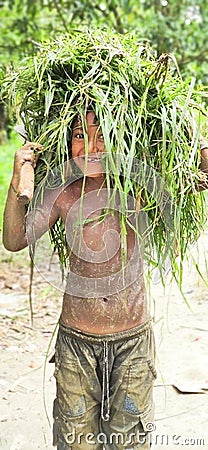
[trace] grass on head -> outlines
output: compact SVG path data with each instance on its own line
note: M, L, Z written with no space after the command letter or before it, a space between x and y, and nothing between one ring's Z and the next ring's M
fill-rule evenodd
M203 120L203 109L192 79L182 80L173 56L165 54L156 59L149 45L140 41L132 34L121 35L111 30L94 29L67 34L52 42L43 43L39 52L35 57L26 59L16 72L7 73L3 85L3 90L25 127L31 140L36 140L45 146L39 158L35 175L35 185L44 188L49 174L59 167L61 184L65 182L65 162L71 159L71 136L72 124L77 114L85 122L86 110L89 108L94 110L103 132L106 150L105 164L108 187L114 183L114 189L120 193L122 209L121 214L121 225L123 244L125 249L125 236L128 219L126 198L130 195L139 207L139 214L143 213L146 221L144 251L146 263L149 268L157 266L162 269L164 258L169 257L172 263L172 274L181 283L182 264L189 245L196 241L204 226L206 213L204 195L196 189L200 181L200 152L199 145L200 125ZM50 231L55 248L59 254L62 265L66 265L68 256L65 233L63 225L60 220ZM176 254L180 262L176 264Z

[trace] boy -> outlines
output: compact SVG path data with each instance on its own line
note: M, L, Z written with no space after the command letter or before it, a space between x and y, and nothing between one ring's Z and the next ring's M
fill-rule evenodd
M39 146L28 141L16 154L12 179L5 210L4 229L4 246L11 251L21 250L34 240L33 229L36 240L51 227L60 217L65 225L68 244L72 239L73 229L76 236L83 235L76 246L70 248L69 275L64 296L55 356L56 368L57 396L54 403L54 443L58 450L87 450L92 448L96 450L107 449L116 450L150 448L147 432L151 430L153 415L152 392L156 373L154 365L155 358L154 339L150 318L148 314L141 258L137 239L132 228L127 226L127 245L126 278L123 284L117 274L122 271L121 232L118 211L107 210L107 187L105 174L101 162L105 147L103 136L95 115L93 111L87 111L86 119L87 144L80 119L74 121L72 133L72 158L85 176L57 190L47 190L42 206L33 213L28 215L26 221L25 206L18 201L16 193L18 188L21 165L28 161L35 166L34 148ZM207 171L208 148L203 144L201 170ZM81 226L78 220L81 198L84 219ZM75 279L79 280L76 286L71 284L71 273L75 274ZM94 291L90 293L87 287L93 280ZM96 285L102 286L96 292Z

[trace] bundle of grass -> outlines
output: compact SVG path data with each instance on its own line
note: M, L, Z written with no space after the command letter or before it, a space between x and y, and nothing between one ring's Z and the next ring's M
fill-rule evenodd
M64 36L53 42L43 44L37 56L26 60L16 73L9 74L4 83L9 99L18 112L30 138L44 145L44 149L39 158L35 175L35 185L44 188L49 173L59 167L63 184L65 180L65 162L71 159L71 149L70 145L72 122L78 114L84 126L85 122L86 109L90 108L94 110L101 126L106 148L106 156L103 162L107 178L114 181L114 189L121 194L121 227L123 239L123 247L125 251L125 229L129 219L126 213L127 204L125 199L129 195L135 199L135 208L145 220L144 231L140 227L136 230L145 241L145 257L148 268L158 266L161 270L166 256L171 259L173 276L181 282L181 265L189 245L197 240L205 222L205 205L203 193L197 191L200 180L200 171L199 126L196 127L193 117L197 112L197 121L199 125L201 111L192 80L182 80L173 57L164 54L157 60L149 46L137 40L136 36L128 34L120 35L111 31L92 30L73 33ZM66 265L68 255L63 224L59 221L51 231L51 238L59 254L62 265Z

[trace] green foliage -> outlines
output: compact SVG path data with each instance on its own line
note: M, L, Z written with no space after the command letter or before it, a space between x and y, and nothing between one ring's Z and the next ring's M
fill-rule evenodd
M110 27L120 33L132 31L141 39L149 41L156 51L157 55L164 53L172 53L177 57L181 73L194 75L199 82L208 85L208 80L207 76L208 70L207 43L208 37L208 3L204 0L186 0L180 1L156 0L152 1L122 0L54 0L39 0L35 1L29 0L7 0L0 3L2 23L0 35L0 44L3 64L10 62L14 63L26 55L37 51L39 42L48 38L53 39L63 32L70 32L74 28L80 29L84 26Z
M0 43L1 52L0 81L8 70L9 74L12 67L19 66L19 62L29 55L35 55L41 47L40 42L55 39L66 31L70 34L76 29L82 31L86 26L90 28L96 26L100 28L110 27L120 33L133 32L139 41L150 43L157 57L163 53L175 54L183 78L187 77L187 83L180 99L183 105L188 94L190 77L195 77L202 103L207 103L208 67L207 45L208 35L208 3L204 0L177 0L173 1L163 0L145 1L129 0L58 0L5 0L0 3L1 20ZM167 90L164 98L162 92L158 105L151 97L151 86L148 86L139 112L134 113L134 120L140 116L147 128L140 143L148 150L148 157L153 159L153 164L157 163L153 154L149 152L149 139L155 135L158 143L161 139L161 146L157 145L157 150L160 160L162 173L167 173L167 182L172 195L177 197L180 191L179 210L182 218L181 223L193 223L194 234L189 227L182 235L184 242L194 240L200 230L204 212L201 194L188 197L184 182L188 182L188 190L194 185L197 175L192 165L187 172L182 164L182 185L177 177L174 168L181 165L180 154L176 152L176 148L185 154L185 163L189 156L196 154L191 163L197 166L199 155L195 153L197 138L191 142L191 149L187 144L186 119L182 119L173 101L171 104L172 90ZM67 111L65 104L68 100L63 98L60 87L55 92L57 85L54 78L49 82L51 74L48 68L43 73L43 78L35 81L40 86L39 99L33 97L25 99L25 105L31 101L30 106L37 115L32 127L31 117L25 117L27 126L33 136L43 140L47 150L47 157L41 156L42 168L39 164L40 176L44 178L58 160L64 162L67 154L67 135L74 112L73 107L68 116L64 115ZM97 113L102 121L107 140L111 121L116 119L115 115L110 115L108 107L104 110L108 117L104 123L100 107L105 96L92 86L91 93L96 99ZM61 120L53 123L50 118L55 108L54 99L58 97L62 105ZM183 125L176 142L169 146L169 139L175 137L174 133L179 123ZM120 136L117 127L114 139L122 143L126 138L121 129ZM86 82L79 108L82 112L87 88ZM151 199L146 193L148 214L151 215ZM177 79L177 96L184 86ZM125 125L130 131L132 124L128 116ZM164 232L157 235L158 242L164 241ZM123 104L120 108L117 118L126 110ZM166 147L168 154L168 161L163 158L163 152ZM108 93L103 79L103 91L108 98ZM92 74L99 70L95 62ZM153 107L159 108L156 113L153 119ZM50 143L47 128L52 130ZM176 178L171 182L171 169ZM119 94L122 96L125 89L124 85ZM44 79L45 73L49 74L48 80ZM27 89L29 79L25 78ZM185 248L181 248L181 253L185 253ZM207 134L206 124L203 133ZM42 118L42 125L37 121ZM55 157L56 147L59 151ZM131 170L128 165L125 171ZM41 112L38 116L39 104ZM2 160L3 168L6 161ZM10 113L15 115L13 109ZM167 82L163 85L167 88ZM128 93L128 105L130 100Z
M174 54L177 60L181 72L185 75L192 75L196 77L198 81L206 85L208 84L207 72L208 66L207 48L208 30L208 17L207 12L208 4L203 0L199 0L196 2L192 0L176 1L172 2L167 0L161 1L156 0L152 2L144 2L142 14L144 27L143 28L144 35L148 37L157 50L158 55L164 52L169 52Z
M121 211L126 216L122 220L123 237L126 232L125 226L128 222L127 198L130 194L136 202L140 198L141 208L148 218L146 237L146 257L148 263L153 261L161 267L163 262L163 257L170 256L175 277L178 269L175 259L177 253L183 261L189 243L197 239L204 224L205 216L203 194L196 193L196 186L199 181L199 173L200 153L198 149L199 130L192 121L193 109L197 111L200 120L200 105L198 105L193 80L182 80L174 63L167 54L157 59L149 46L141 42L132 34L119 34L110 30L101 31L100 30L75 32L43 45L37 56L26 59L18 70L6 78L4 85L7 94L20 115L31 140L38 137L38 141L44 145L44 149L39 158L36 170L36 185L45 187L49 174L59 167L60 173L59 184L65 183L65 162L71 158L70 137L73 120L79 114L85 129L85 111L89 107L95 111L103 132L107 153L103 162L108 176L112 180L115 191L120 193ZM59 252L62 262L66 262L65 237L62 224L57 224L52 230L52 239Z

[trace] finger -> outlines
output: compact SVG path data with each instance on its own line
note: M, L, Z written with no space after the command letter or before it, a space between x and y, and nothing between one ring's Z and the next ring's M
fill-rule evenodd
M29 148L34 151L39 151L43 150L43 146L41 144L33 142L27 141L26 142L24 145L24 148Z
M20 159L27 160L25 161L31 160L32 162L37 161L37 160L39 156L40 152L43 148L42 146L38 145L38 147L34 145L37 145L33 143L29 144L30 143L26 144L18 151L17 155L18 155Z

